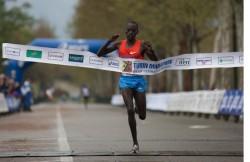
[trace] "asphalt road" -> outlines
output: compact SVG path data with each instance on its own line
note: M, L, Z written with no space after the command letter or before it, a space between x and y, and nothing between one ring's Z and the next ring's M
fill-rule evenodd
M58 103L54 104L41 104L33 107L33 112L27 113L23 112L4 116L0 116L0 161L21 162L45 162L49 161L58 162L79 162L83 161L92 162L160 162L243 162L243 126L242 122L236 124L232 121L226 122L222 120L199 118L195 116L190 117L181 115L177 116L156 112L147 112L147 119L144 121L137 120L138 135L140 147L140 153L136 155L128 153L132 146L132 141L127 120L127 116L125 108L94 104L90 105L88 109L84 109L82 105L70 103Z

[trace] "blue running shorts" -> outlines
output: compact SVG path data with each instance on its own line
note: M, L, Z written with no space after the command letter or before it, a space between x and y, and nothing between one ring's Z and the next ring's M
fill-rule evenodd
M147 89L147 82L144 78L144 76L138 75L125 75L121 74L119 81L119 87L122 91L122 89L130 88L136 90L138 92L145 92Z

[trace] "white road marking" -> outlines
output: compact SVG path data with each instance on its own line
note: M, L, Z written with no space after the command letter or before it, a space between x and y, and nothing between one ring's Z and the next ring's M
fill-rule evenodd
M58 137L57 142L58 140L59 150L62 151L66 151L70 152L71 150L70 146L69 146L66 133L64 127L60 110L60 106L57 106L56 110L57 122L57 129ZM73 158L71 157L60 157L60 161L63 162L73 162Z
M208 125L192 125L188 127L191 129L203 129L210 128L212 126Z

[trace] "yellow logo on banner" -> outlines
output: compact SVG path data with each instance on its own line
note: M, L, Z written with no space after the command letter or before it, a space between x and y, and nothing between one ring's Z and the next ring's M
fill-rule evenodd
M122 72L132 72L132 62L130 61L123 61L121 65L121 68L120 68Z

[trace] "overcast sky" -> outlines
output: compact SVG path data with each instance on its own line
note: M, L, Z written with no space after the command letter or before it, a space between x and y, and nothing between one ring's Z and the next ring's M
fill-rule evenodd
M76 4L77 4L78 0L18 0L14 1L7 1L7 7L9 7L15 5L20 5L24 3L25 2L29 2L32 6L28 11L28 13L38 19L41 18L46 19L51 25L55 30L56 34L58 38L70 38L69 33L67 33L67 26L68 24L72 18Z

